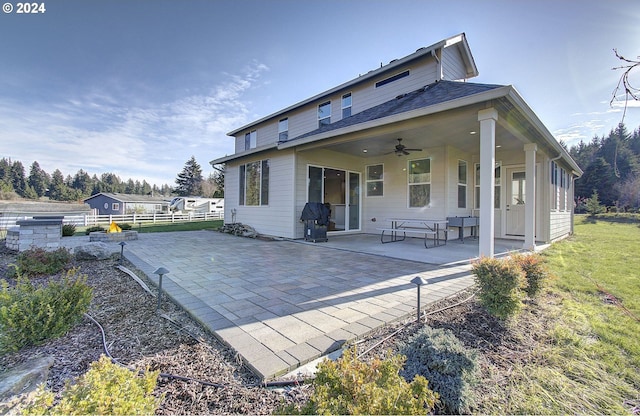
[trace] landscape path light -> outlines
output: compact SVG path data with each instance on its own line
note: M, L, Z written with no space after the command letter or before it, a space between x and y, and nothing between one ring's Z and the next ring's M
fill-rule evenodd
M421 312L421 286L424 285L428 284L428 281L424 279L424 278L420 276L415 276L411 281L411 283L415 284L417 287L417 321L415 322L420 322Z
M158 293L157 306L157 312L159 312L161 303L162 293L162 285L163 275L166 274L170 273L170 271L163 267L160 267L153 273L159 275Z
M126 246L126 242L123 241L118 244L121 246L120 260L119 263L121 265L123 265L123 254L124 246Z

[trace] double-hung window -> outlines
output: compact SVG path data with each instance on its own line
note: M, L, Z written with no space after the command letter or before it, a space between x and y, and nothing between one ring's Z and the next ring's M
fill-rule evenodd
M383 175L384 173L383 164L379 164L373 165L366 166L366 197L379 196L383 196Z
M328 101L324 103L323 103L318 106L318 117L319 127L322 127L324 125L329 125L331 122L331 103L332 102Z
M258 131L254 130L250 132L245 134L245 150L247 150L255 148L257 144L257 132Z
M288 118L285 118L278 121L278 135L279 133L278 139L281 143L288 140Z
M494 209L500 209L501 205L501 162L497 161L495 164L494 177ZM480 209L480 165L475 163L475 200L474 209Z
M467 162L459 159L458 164L458 208L467 208Z
M352 112L352 97L351 93L347 93L342 96L342 117L343 119L351 116Z
M269 199L269 159L240 165L239 170L239 205L253 206L268 205Z
M408 184L409 206L411 208L420 208L430 206L431 174L431 160L428 158L409 161L408 170Z

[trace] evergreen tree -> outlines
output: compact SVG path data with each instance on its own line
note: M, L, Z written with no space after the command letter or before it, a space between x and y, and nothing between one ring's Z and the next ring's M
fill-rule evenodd
M11 183L15 192L20 196L24 197L27 184L24 167L20 161L15 161L11 166Z
M30 172L29 176L27 180L29 186L30 186L37 196L37 198L44 196L46 192L49 185L50 179L48 174L42 169L37 161L34 161L30 168Z
M219 166L218 170L214 173L214 180L216 188L216 192L214 193L214 197L218 197L223 198L224 196L224 189L225 191L224 185L225 173L226 165L225 164Z
M74 176L72 183L72 188L78 191L78 193L82 196L81 199L90 196L93 190L94 184L92 179L88 173L81 168Z
M176 193L181 196L196 196L202 194L202 184L203 180L202 171L194 156L192 156L186 163L182 171L178 175L176 181L177 186L175 189Z
M64 177L62 173L58 168L53 172L49 188L49 192L48 195L51 200L62 201L68 200L69 196L68 188L64 181Z

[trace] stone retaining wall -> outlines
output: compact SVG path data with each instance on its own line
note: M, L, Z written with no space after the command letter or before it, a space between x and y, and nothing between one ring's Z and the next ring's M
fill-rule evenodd
M60 242L62 235L62 219L46 218L48 219L40 219L22 220L15 222L18 226L7 230L6 245L8 249L16 251L24 251L34 247L41 248L53 251L61 247Z
M116 242L136 240L138 239L138 231L129 230L115 233L99 232L91 232L89 236L90 238L89 242Z

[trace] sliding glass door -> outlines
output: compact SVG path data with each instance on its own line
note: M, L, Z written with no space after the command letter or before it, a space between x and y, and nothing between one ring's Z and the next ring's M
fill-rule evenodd
M319 202L327 204L331 212L331 216L328 231L360 230L360 174L357 172L352 172L336 169L313 166L309 166L308 173L308 202Z

